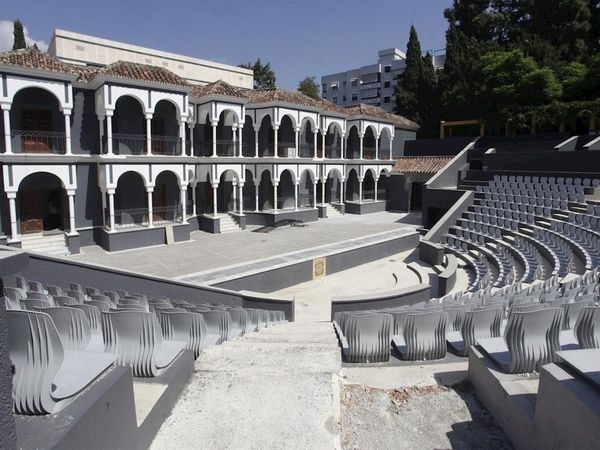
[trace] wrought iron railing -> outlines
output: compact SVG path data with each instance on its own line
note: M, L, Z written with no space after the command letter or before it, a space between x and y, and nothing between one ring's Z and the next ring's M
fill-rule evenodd
M181 139L176 136L159 136L151 135L151 146L152 154L157 155L181 155Z
M301 209L308 209L315 208L314 202L314 198L313 194L299 194L298 197L298 208Z
M363 159L371 160L375 159L375 147L363 147Z
M20 153L43 153L64 154L66 150L66 136L64 132L45 131L11 130L11 138L13 141L13 148L20 149Z
M336 145L332 145L330 146L326 146L325 149L325 157L331 159L337 159L341 158L341 147Z
M363 190L363 200L369 200L374 201L375 199L375 190ZM386 189L377 189L377 200L380 201L387 200L387 193Z
M153 224L156 225L166 224L178 222L182 221L182 208L178 205L174 205L170 206L158 207L153 207Z
M115 210L115 229L125 229L149 227L149 213L148 208L132 208L128 209ZM180 206L174 205L175 206L153 207L152 216L154 225L159 225L171 223L175 223L181 221L182 215L182 210ZM107 216L106 224L109 225L109 219Z
M313 158L314 156L314 144L312 143L300 143L299 146L299 157L302 158Z
M139 134L117 133L112 134L113 149L113 153L120 155L141 155L147 152L147 139L146 135Z
M294 157L295 151L295 143L293 142L278 142L278 156L281 157Z
M378 159L381 160L389 160L390 158L390 148L379 148L378 155Z

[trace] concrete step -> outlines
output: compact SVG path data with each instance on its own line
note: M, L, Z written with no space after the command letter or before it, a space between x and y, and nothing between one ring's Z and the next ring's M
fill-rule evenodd
M37 233L35 234L22 235L21 240L21 245L22 249L58 256L63 256L69 253L66 246L64 234L45 235Z
M237 222L233 218L227 214L223 214L219 216L220 220L220 233L228 233L232 232L241 231L241 229Z

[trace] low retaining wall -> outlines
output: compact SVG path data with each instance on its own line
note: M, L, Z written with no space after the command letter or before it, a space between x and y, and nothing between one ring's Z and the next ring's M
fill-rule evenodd
M285 220L298 220L304 222L314 222L318 220L319 214L317 209L301 209L297 211L284 211L276 213L254 212L245 212L246 220L246 225L253 225L268 226L272 225L278 221Z
M430 284L418 284L418 285L396 290L369 295L363 295L340 297L332 297L331 306L331 320L333 320L335 313L345 311L354 311L378 309L403 306L404 305L410 305L424 301L429 300L430 296Z
M314 279L313 260L325 258L325 276L392 255L416 247L419 241L419 233L412 233L406 235L382 240L378 242L359 245L355 247L351 247L340 251L326 252L317 257L312 257L294 262L278 265L271 268L241 275L223 282L217 282L211 286L238 291L246 290L264 292L271 292Z
M361 203L355 202L345 202L345 213L352 214L360 214L358 215L368 214L385 211L387 208L387 200L377 200L379 201L365 202Z
M78 262L35 253L28 253L29 257L28 267L18 272L18 275L47 284L67 286L69 282L77 282L85 286L90 286L105 290L123 289L132 292L141 292L153 296L166 296L171 298L182 299L191 302L204 302L253 307L253 304L265 305L265 309L279 309L284 311L287 320L293 320L294 301L285 301L273 302L268 299L260 300L256 298L245 299L240 293L218 288L198 285L137 273L114 269L109 267ZM9 283L14 286L14 279L8 278ZM5 247L4 251L14 251ZM264 306L255 306L261 308Z
M445 255L446 263L444 270L438 274L438 288L437 297L441 297L449 293L455 286L458 268L458 261L455 255L449 253Z
M151 228L143 228L110 232L101 228L99 236L100 239L99 244L102 248L110 252L115 251L125 250L150 246L166 244L166 231L164 225ZM173 231L175 242L186 241L190 239L190 228L188 224L173 224Z

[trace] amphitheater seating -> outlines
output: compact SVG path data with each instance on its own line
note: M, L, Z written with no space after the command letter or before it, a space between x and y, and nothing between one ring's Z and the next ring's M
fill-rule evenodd
M131 293L124 290L103 291L94 287L84 287L80 283L70 282L69 289L15 277L17 287L5 287L4 301L9 313L10 354L14 364L15 412L25 414L44 414L58 411L113 364L130 366L134 376L145 377L160 376L184 349L191 350L195 359L207 345L218 344L244 334L285 322L283 311L271 311L195 302L164 297L149 297L142 293Z

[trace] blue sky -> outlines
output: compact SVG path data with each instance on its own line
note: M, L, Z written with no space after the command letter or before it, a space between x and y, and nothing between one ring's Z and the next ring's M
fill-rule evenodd
M446 24L442 11L451 4L451 0L287 0L197 0L193 1L159 0L136 1L120 0L98 0L94 2L58 0L0 0L0 48L12 43L12 30L7 22L19 18L27 28L28 39L48 42L55 27L235 65L260 57L264 61L270 61L276 73L278 86L296 89L298 81L306 75L320 76L376 62L377 51L384 48L397 47L405 51L410 25L415 24L423 50L444 48Z

